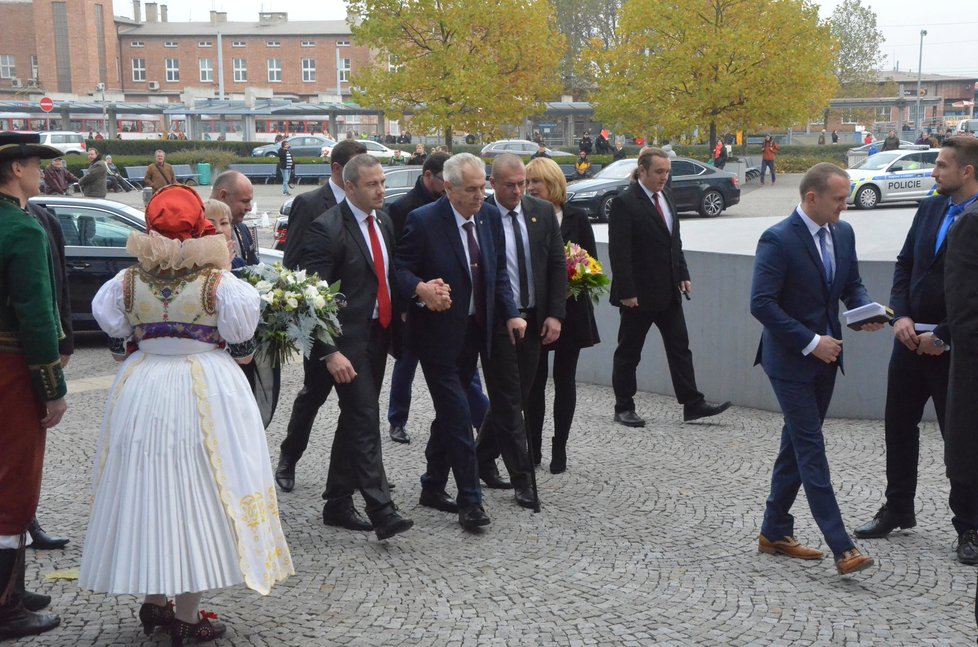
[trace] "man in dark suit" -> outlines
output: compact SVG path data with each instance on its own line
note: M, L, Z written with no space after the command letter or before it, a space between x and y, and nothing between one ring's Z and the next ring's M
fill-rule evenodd
M542 344L551 344L559 338L564 317L567 294L566 263L559 225L552 205L548 202L525 195L526 173L522 160L514 154L503 154L494 159L491 179L494 195L490 202L498 210L495 216L501 220L506 242L506 269L516 305L527 322L527 331L519 345L508 343L507 331L500 321L495 325L492 356L483 366L491 406L477 438L480 477L490 486L508 485L499 478L494 459L501 454L508 470L518 505L534 508L536 494L531 489L530 471L534 468L528 452L524 412L535 375Z
M444 194L443 166L450 156L443 152L437 152L428 156L423 165L423 172L416 182L414 188L391 205L389 211L394 227L396 241L401 239L409 212L435 201ZM392 371L388 412L389 434L392 440L399 443L410 443L410 438L406 429L410 409L412 385L418 364L418 357L408 348L404 348ZM474 426L479 427L488 408L488 400L483 392L477 371L467 390Z
M835 557L838 573L847 574L872 566L873 559L860 553L847 534L830 480L822 428L842 354L839 300L851 309L870 303L860 276L851 226L839 219L849 193L849 179L844 170L824 162L811 168L800 183L801 202L793 214L763 233L757 247L751 296L751 312L764 326L755 364L760 363L769 378L784 415L780 449L776 459L759 540L759 551L804 559L821 559L822 552L802 545L795 539L790 509L802 485L814 518ZM883 324L864 324L863 330L880 330Z
M385 539L410 528L414 523L400 516L393 505L382 459L379 426L379 395L391 341L392 325L399 319L393 269L393 231L388 218L379 208L383 206L385 183L383 169L375 157L362 153L348 161L343 171L346 200L318 217L306 230L301 262L304 268L330 283L339 282L347 298L345 307L338 312L343 333L329 344L316 341L310 358L304 360L305 378L303 395L321 405L335 384L339 400L340 413L334 437L324 498L323 519L325 524L356 530L374 529L379 539ZM353 490L359 490L365 499L369 523L360 516L352 501Z
M526 321L519 317L506 272L505 241L501 223L489 206L484 204L485 166L479 157L464 153L451 157L443 167L446 196L411 213L397 251L398 284L402 295L411 295L415 302L407 307L407 343L419 358L436 412L426 450L427 468L422 478L421 505L459 514L459 523L468 530L491 523L483 507L472 427L472 416L465 391L473 376L480 354L484 364L497 349L493 347L493 321L504 320L512 343L526 331ZM455 502L444 492L450 469L454 474L458 492Z
M258 250L255 239L250 229L244 223L245 216L251 211L253 198L253 186L250 180L242 173L232 170L228 170L218 175L213 182L210 198L225 203L231 210L231 221L234 231L237 250L237 256L232 265L236 268L246 265L255 265L259 263Z
M978 447L975 443L975 384L973 379L976 356L974 338L976 328L974 288L976 276L974 272L978 251L974 243L975 217L978 213L978 139L967 135L944 139L933 173L940 196L931 198L922 203L910 234L920 224L922 246L915 249L924 259L937 257L930 266L919 271L915 263L908 281L909 303L892 302L896 314L909 313L894 326L911 319L896 336L905 345L903 365L894 367L899 346L895 343L887 405L887 503L870 525L878 532L866 536L883 536L894 527L912 527L915 522L913 503L916 482L919 433L916 426L928 394L933 397L941 432L946 441L946 464L950 485L949 505L953 514L952 522L958 536L957 557L962 564L978 565L978 480L974 476ZM891 440L890 394L894 396L893 427L904 434ZM932 332L917 333L913 329L923 323L939 323ZM903 389L894 393L894 380L900 379Z
M348 139L337 144L331 152L332 173L326 182L319 188L296 197L289 217L289 226L283 260L283 265L291 270L303 267L303 256L306 244L305 235L310 224L323 213L341 203L346 197L342 172L346 163L355 156L366 153L366 147L358 140ZM296 465L307 447L315 417L328 395L328 388L324 394L321 385L316 383L316 377L305 373L304 385L295 399L286 437L281 443L279 460L275 472L276 483L285 493L294 490ZM304 362L304 368L308 368L308 362Z
M338 143L330 152L331 175L319 188L299 195L294 199L288 221L288 228L284 252L283 265L290 269L298 269L304 247L304 234L311 222L324 212L342 202L345 197L344 184L342 177L343 166L354 156L368 152L364 144L358 140L348 139Z
M615 422L632 427L643 427L646 423L635 411L636 373L647 334L653 323L659 328L676 396L684 408L684 422L719 414L729 407L731 402L711 403L697 390L681 296L689 297L692 286L682 247L678 214L667 186L672 163L667 152L656 148L644 148L638 159L636 180L612 201L609 217L609 254L612 272L610 303L620 308L618 345L614 354L612 380L615 397Z

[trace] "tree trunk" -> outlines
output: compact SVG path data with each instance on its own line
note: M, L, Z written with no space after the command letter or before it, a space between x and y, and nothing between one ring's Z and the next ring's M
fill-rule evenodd
M710 121L709 140L709 150L708 154L711 160L715 149L717 140L717 128L715 119Z
M447 127L445 130L445 145L450 153L453 149L453 131L452 127Z

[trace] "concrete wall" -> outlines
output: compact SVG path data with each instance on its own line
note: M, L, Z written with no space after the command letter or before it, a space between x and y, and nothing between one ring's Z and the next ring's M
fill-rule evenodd
M698 386L709 400L730 400L736 405L775 411L780 410L763 370L753 365L761 330L760 324L749 314L749 299L754 257L750 255L686 250L685 254L693 282L692 300L684 304ZM844 329L844 374L838 377L829 417L883 419L887 368L893 341L892 329L887 328L875 333L862 333ZM583 382L611 385L612 358L617 340L618 312L603 298L596 312L602 344L582 352L578 368L578 379ZM670 395L674 394L659 334L653 327L648 336L637 376L639 390ZM862 260L860 264L861 275L871 298L882 303L888 300L893 271L893 260ZM608 258L607 243L599 242L599 257L605 262ZM926 419L935 420L932 406L928 405ZM613 402L609 395L608 416L612 416Z

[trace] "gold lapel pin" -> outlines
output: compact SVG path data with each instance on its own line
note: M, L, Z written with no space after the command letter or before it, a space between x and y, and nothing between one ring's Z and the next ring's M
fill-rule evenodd
M532 217L531 220L531 222L536 223L537 221L536 217Z

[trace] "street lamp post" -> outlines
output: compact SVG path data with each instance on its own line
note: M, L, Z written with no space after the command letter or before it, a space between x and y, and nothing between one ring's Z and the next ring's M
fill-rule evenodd
M921 30L920 33L919 59L918 64L918 73L916 93L916 129L918 134L921 130L922 121L921 116L921 85L922 63L922 57L923 39L927 34L927 30Z

